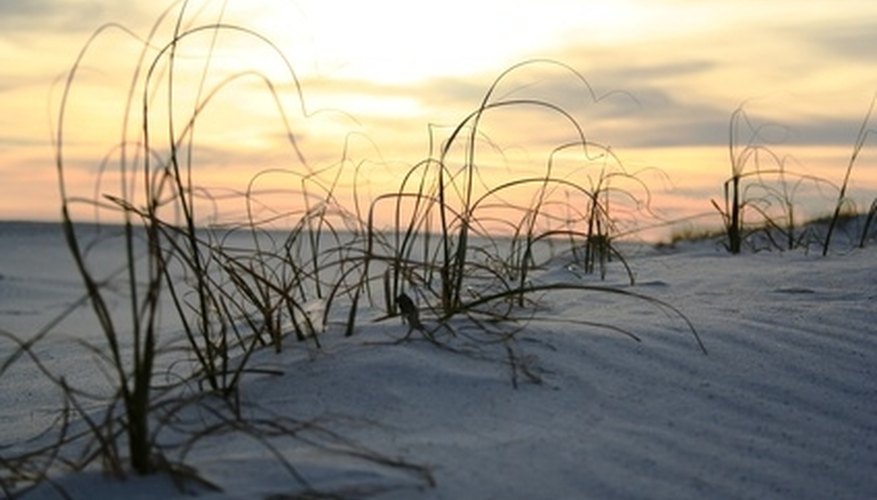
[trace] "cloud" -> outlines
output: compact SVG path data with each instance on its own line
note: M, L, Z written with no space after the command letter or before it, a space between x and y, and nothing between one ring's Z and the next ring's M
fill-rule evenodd
M819 115L808 114L804 108L806 99L784 94L769 99L745 101L754 90L740 89L740 101L716 98L699 87L698 81L715 78L716 64L703 60L683 60L648 64L618 64L587 76L596 93L607 97L597 102L593 102L586 84L568 74L531 72L513 77L498 87L496 97L541 99L558 106L578 119L588 137L613 146L639 148L702 146L726 147L729 139L729 121L734 108L744 103L751 118L759 124L772 124L774 132L765 137L766 143L776 143L777 147L790 146L848 146L854 140L868 103L863 100L861 109L849 114L824 108ZM420 102L428 114L419 118L417 123L388 117L376 124L421 132L428 123L456 123L478 107L495 75L478 77L433 79L418 86L375 85L364 82L337 82L324 90L343 92L354 88L364 100L374 96L405 96ZM507 123L509 131L535 127L532 120L543 120L540 115L523 110ZM549 137L552 130L539 130L539 135Z
M0 150L10 148L39 147L44 147L48 145L48 139L40 139L23 136L9 136L0 138Z
M49 35L81 35L91 33L103 23L115 22L139 29L144 24L155 20L164 7L162 2L124 2L108 0L0 0L0 38L8 38L14 40L45 37Z
M873 62L877 61L877 52L875 48L877 44L877 32L874 28L874 22L853 22L842 24L798 30L797 36L829 52L832 56Z
M42 14L48 11L56 10L59 6L60 2L57 0L32 0L28 1L12 0L0 0L0 19L7 21L14 18L21 17L25 17Z
M75 32L91 30L96 27L95 22L102 17L107 7L96 1L50 0L30 0L26 1L10 0L0 0L0 28L6 36L17 36L44 33L51 30L63 30L67 32Z
M598 138L606 137L612 143L617 142L630 147L664 147L686 145L715 145L724 143L727 136L727 122L730 111L712 103L687 98L685 88L672 83L686 77L693 77L710 70L712 64L701 61L682 61L663 64L635 65L619 65L597 72L592 76L580 75L588 79L586 83L573 74L548 74L515 84L509 85L510 97L530 97L547 101L570 113L578 119L588 135ZM477 106L477 100L469 104Z
M618 143L631 147L655 147L689 145L720 145L726 143L729 110L696 100L685 100L685 91L648 82L662 78L678 77L706 70L710 65L699 63L653 65L646 67L618 67L587 82L569 71L545 71L545 66L533 66L510 76L496 87L492 102L503 100L536 100L553 105L572 115L582 126L587 136L612 145ZM480 75L472 78L437 78L415 86L376 85L365 82L336 82L327 86L313 85L313 89L329 93L349 93L353 88L362 99L405 96L418 101L427 114L418 118L418 124L388 117L380 121L370 120L379 125L423 132L428 123L456 124L478 108L497 75ZM529 136L550 137L555 133L567 133L569 129L551 120L531 106L519 106L515 108L503 108L499 122L491 121L492 129L502 135L502 128L515 135L530 128ZM545 126L533 130L534 120ZM306 100L309 85L305 84Z

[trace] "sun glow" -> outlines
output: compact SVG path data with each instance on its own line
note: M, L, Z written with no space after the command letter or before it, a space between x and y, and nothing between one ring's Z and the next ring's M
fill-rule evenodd
M281 36L290 45L300 47L292 53L308 52L315 55L310 68L340 78L385 83L412 83L435 77L454 77L500 70L528 56L543 55L571 38L608 42L642 35L648 27L645 23L648 15L634 2L581 2L562 0L527 3L513 3L496 1L474 2L459 0L434 4L396 0L379 0L370 2L349 2L339 9L336 3L308 2L261 8L256 3L248 9L248 16L256 27Z
M110 0L0 3L0 55L13 63L0 79L0 127L0 167L13 182L0 183L0 217L30 213L44 217L48 209L28 203L55 196L55 182L17 187L29 177L52 180L52 175L22 174L21 169L52 168L49 123L57 119L60 74L71 66L82 46L102 23L117 22L131 30L108 29L92 44L74 83L64 138L78 173L95 171L123 137L135 143L141 135L143 77L153 58L170 42L181 11L180 30L221 24L243 29L202 30L180 42L175 53L173 98L167 91L167 50L149 86L151 141L158 155L167 154L167 113L171 103L177 132L184 129L200 99L217 90L200 114L194 138L200 183L228 187L262 168L298 168L301 162L289 140L293 135L311 169L334 165L340 159L394 165L373 184L378 191L434 151L461 120L475 110L496 76L527 59L552 59L578 71L599 94L620 91L633 98L593 103L581 81L553 68L528 69L503 82L495 97L521 96L544 99L575 116L588 139L612 147L632 170L644 165L660 168L669 180L654 190L675 189L672 198L654 191L656 210L663 202L683 210L709 211L727 173L728 116L743 103L755 121L789 127L788 141L779 151L793 155L812 173L838 180L849 159L850 149L874 91L873 25L877 4L858 0L839 0L830 7L787 0L723 3L688 0L553 0L517 2L450 0L441 3L382 0L367 2L251 0L197 0L124 4ZM544 167L543 153L574 136L566 119L543 108L492 111L479 125L492 143L479 149L479 161L495 151L498 165L519 161L501 157L518 153L536 168ZM873 199L871 139L852 175L859 199ZM133 101L125 102L135 70L141 70ZM87 3L93 18L70 17ZM137 60L153 27L156 31L142 61ZM126 110L131 113L127 136L120 129Z

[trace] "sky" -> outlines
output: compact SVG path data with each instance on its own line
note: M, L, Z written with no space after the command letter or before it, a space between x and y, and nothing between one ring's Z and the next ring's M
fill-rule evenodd
M199 112L193 139L194 182L209 195L213 210L231 217L242 214L239 194L248 188L267 190L296 185L304 174L350 162L338 184L340 193L356 184L363 199L395 190L405 172L430 155L431 139L439 144L461 120L477 108L496 78L520 62L540 59L554 62L519 66L497 83L495 98L541 99L573 116L587 139L611 149L613 168L622 168L647 186L652 212L669 219L716 213L709 200L722 198L722 183L730 175L729 130L732 113L741 106L760 137L792 170L839 183L877 86L877 3L865 0L808 1L580 0L414 2L379 0L369 2L252 0L193 0L184 5L183 26L188 29L220 22L237 27L214 37L215 31L197 31L180 43L174 64L172 113L169 105L167 59L156 56L170 40L184 3L101 0L0 0L0 219L57 220L60 210L54 148L64 79L91 36L97 33L76 71L63 122L65 182L69 195L93 200L120 193L121 141L141 142L143 102L147 101L151 144L157 161L169 151L168 122L181 131L199 100L211 94L210 103ZM485 145L479 157L484 176L543 168L551 149L576 138L578 131L562 116L543 107L520 106L491 112L482 122ZM877 155L870 140L855 164L851 194L865 204L877 194ZM136 165L140 157L128 149L126 164ZM136 73L135 97L129 101L129 86ZM152 61L157 61L149 84L145 79ZM304 161L288 139L287 126ZM141 50L153 30L149 50ZM569 175L588 175L572 168Z

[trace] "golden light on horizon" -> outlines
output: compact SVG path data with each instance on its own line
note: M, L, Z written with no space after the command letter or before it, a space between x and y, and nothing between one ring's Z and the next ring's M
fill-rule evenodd
M541 99L562 109L579 122L587 139L611 147L630 172L655 166L669 181L652 180L652 204L674 214L710 212L709 198L720 194L727 171L728 118L741 103L759 124L774 123L789 130L775 146L811 172L838 181L877 82L877 60L867 48L877 41L870 28L877 19L877 4L847 0L825 7L788 1L724 3L681 0L600 2L574 1L412 3L388 0L364 3L193 0L186 4L183 29L220 22L245 29L199 32L181 41L176 54L173 100L175 130L184 130L199 101L210 95L211 103L200 110L192 141L199 183L230 192L263 169L301 169L286 126L312 169L325 169L344 161L384 166L374 179L356 178L371 196L430 154L430 140L442 141L455 125L476 108L496 76L514 64L532 58L553 59L580 73L600 96L617 90L629 96L592 102L583 83L558 67L530 65L500 83L495 98ZM0 53L16 62L0 81L0 100L6 113L0 120L0 170L9 181L0 188L0 218L56 218L56 197L49 132L58 104L57 76L70 67L79 48L102 22L121 22L141 39L113 29L98 39L84 61L74 86L65 131L71 169L89 193L87 178L123 137L121 122L129 110L128 139L136 143L141 133L143 81L136 85L134 103L126 103L128 84L139 63L143 71L168 41L183 3L124 7L112 2L67 0L56 4L2 5ZM478 158L491 173L508 168L535 171L545 166L547 152L577 135L561 115L536 108L491 111L483 121L485 137ZM151 140L158 156L168 153L167 54L149 85ZM854 173L858 198L874 197L873 155L864 154ZM143 63L137 62L144 38L168 6ZM92 8L87 21L70 13ZM11 184L39 178L22 190ZM293 74L302 87L300 96L293 84ZM337 184L350 187L353 177Z

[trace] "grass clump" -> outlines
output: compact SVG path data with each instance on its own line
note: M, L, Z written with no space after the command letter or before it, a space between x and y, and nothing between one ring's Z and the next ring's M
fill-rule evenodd
M617 294L641 300L687 320L674 307L630 291L620 292L613 287L575 283L545 285L534 277L559 257L568 265L605 277L610 261L618 261L632 285L634 277L615 241L625 223L648 213L650 190L637 174L628 172L611 149L587 138L577 118L549 100L509 93L498 99L502 85L527 70L551 68L576 81L595 104L602 100L578 72L556 61L534 60L514 65L492 82L478 107L451 128L443 140L430 136L429 145L436 145L427 158L409 169L397 191L378 196L368 211L360 281L354 292L345 332L353 336L362 297L372 298L370 304L382 307L386 318L401 315L412 323L412 305L430 321L408 332L407 339L415 330L434 343L443 345L438 336L460 334L456 318L463 318L487 335L486 342L506 345L511 366L520 366L512 347L514 333L532 312L535 296L562 291ZM508 160L500 138L490 133L489 122L524 109L557 121L572 139L547 150L529 174L497 180L483 173ZM393 223L387 231L377 227L375 214L385 205L390 205ZM688 324L700 348L704 348L695 330Z
M114 476L166 472L186 483L213 487L185 463L185 456L207 436L233 432L247 434L272 451L271 441L282 435L304 446L321 446L347 456L408 472L427 485L433 482L428 470L332 436L320 423L275 419L270 430L243 410L239 385L245 373L277 374L249 365L255 350L266 346L280 352L290 327L298 339L317 341L325 319L321 313L324 292L323 233L331 223L324 209L332 204L331 189L314 207L313 177L293 134L275 82L263 73L247 69L216 79L212 62L220 35L242 37L261 45L284 63L295 89L299 84L290 64L271 41L247 27L223 22L224 6L215 20L199 21L202 12L185 2L172 4L156 21L145 40L115 23L99 28L86 43L63 81L54 142L64 238L86 292L82 302L90 305L101 334L98 340L83 340L81 345L95 356L111 387L107 394L92 394L52 373L33 352L32 346L48 337L54 322L28 342L7 333L20 347L3 365L3 372L21 359L30 358L63 394L63 420L40 439L46 444L6 458L0 485L12 495L61 473L100 467ZM260 193L252 186L237 196L245 201L251 217L235 228L212 227L203 223L216 213L202 209L220 203L215 194L198 185L196 132L202 130L202 119L224 92L242 80L259 81L276 104L277 113L289 140L292 161L301 163L303 209L272 216L268 222L255 219ZM100 166L93 196L74 193L70 177L68 122L78 80L94 45L111 33L120 33L142 46L122 103L121 136ZM210 40L201 68L188 104L178 97L182 81L180 60L191 66L193 60L181 55L188 44L205 40ZM265 227L269 221L295 218L296 224L280 242ZM121 268L109 272L99 258L107 252L121 256ZM249 233L251 246L238 249L225 243L240 232ZM304 491L312 491L307 479L277 455ZM167 21L173 25L169 39L163 42L158 34ZM104 186L104 178L117 179L117 187ZM195 411L194 427L179 424L191 419ZM168 444L166 435L178 436Z
M616 242L649 209L650 191L637 172L629 172L611 148L588 138L577 117L549 99L526 94L513 80L531 71L551 71L574 82L592 105L603 101L581 74L551 59L526 61L508 68L489 85L480 103L438 140L439 127L431 128L427 158L409 167L396 189L366 200L354 181L352 208L338 192L347 175L357 179L367 164L350 159L347 143L337 165L313 168L298 140L280 87L292 88L294 107L303 123L315 114L306 109L297 75L277 46L256 31L224 21L224 7L206 23L184 1L166 10L143 40L119 25L102 26L87 42L64 80L54 140L63 233L101 334L99 340L82 342L107 371L111 393L97 398L44 369L63 395L64 420L47 446L5 461L4 485L44 482L59 470L78 471L99 465L116 476L163 472L210 487L185 461L195 446L218 434L233 432L253 437L287 469L305 494L314 494L308 480L271 444L280 436L305 445L313 443L413 475L422 484L434 484L429 469L345 441L318 423L276 418L243 404L241 380L248 374L277 374L253 363L260 348L282 353L291 338L308 348L320 348L320 336L340 317L340 327L348 337L373 308L382 310L378 320L403 314L412 329L445 348L439 334L479 330L484 345L502 345L517 384L519 374L536 379L513 346L521 322L537 319L532 306L541 295L561 291L610 294L659 308L681 321L705 354L706 350L694 326L673 306L633 291L594 283L542 283L535 276L557 258L603 278L616 261L632 284L635 278ZM69 116L77 81L92 47L103 35L117 31L139 42L140 52L123 99L121 135L100 167L92 195L73 193L68 160ZM205 117L235 85L255 81L273 103L286 143L286 166L257 171L242 190L220 195L198 183L199 140L210 127ZM558 144L536 153L525 171L511 169L507 149L490 129L491 120L503 120L522 112L535 114L560 129ZM252 68L217 76L213 58L226 36L242 38L273 54L288 71L282 83ZM25 355L42 368L31 347L50 333L51 324L33 340L23 341L4 369ZM121 248L121 267L108 273L95 256L105 247ZM245 212L233 223L219 224L219 205L240 200ZM192 59L186 48L208 41L204 57ZM195 79L183 80L183 66L196 65ZM638 339L634 334L611 326L584 322L587 326L607 328ZM108 233L103 218L120 223L118 232ZM376 215L388 206L392 221L386 225ZM167 40L158 36L167 21L173 26ZM182 100L183 81L195 83ZM512 175L491 176L505 165ZM104 177L118 181L115 187L104 185Z
M819 245L823 255L827 255L835 230L850 214L859 212L847 195L852 171L872 131L869 126L874 104L873 99L860 127L843 179L839 185L820 177L792 170L793 159L776 153L768 136L780 128L771 124L756 124L742 106L732 113L730 123L729 154L732 174L723 184L724 197L722 203L712 200L713 206L721 215L726 249L733 254L739 254L746 245L754 250L767 249L789 250ZM832 215L824 220L801 221L797 209L803 196L825 200L825 193L836 193ZM859 246L863 246L868 237L875 204L866 213L857 239Z
M739 254L747 243L755 249L768 249L789 250L806 246L811 243L808 232L801 230L799 218L796 211L798 197L807 189L818 193L825 189L834 190L834 186L828 181L819 177L795 171L788 167L792 161L791 157L777 155L767 139L768 131L778 128L770 124L756 124L741 105L732 113L730 121L729 155L732 175L724 182L724 198L722 204L712 199L712 204L721 216L726 238L725 246L730 253Z
M397 263L405 262L409 275L414 262L421 286L425 285L440 314L447 319L463 308L465 291L481 286L523 290L533 268L537 266L536 246L566 241L571 255L582 262L590 274L599 268L605 274L605 264L612 254L621 256L613 244L618 221L610 211L610 202L616 200L619 214L626 206L641 211L647 205L648 189L635 175L628 172L610 149L589 140L575 117L551 101L529 97L496 98L499 87L514 75L532 67L548 66L558 69L579 82L583 93L596 103L601 100L582 76L569 67L553 61L535 60L512 66L492 83L478 107L450 130L449 135L429 157L411 170L397 192L378 201L396 203L397 241L401 242ZM481 170L497 167L490 163L503 155L502 147L483 128L489 119L522 110L546 114L560 122L574 140L557 146L546 153L543 166L532 174L495 182L490 182ZM416 239L423 241L425 258L413 262L408 250ZM391 282L398 287L400 273L396 271ZM498 239L495 234L510 235Z

